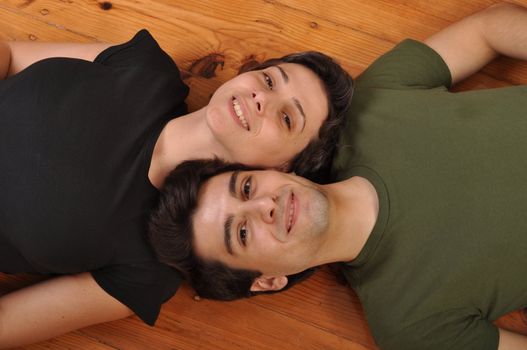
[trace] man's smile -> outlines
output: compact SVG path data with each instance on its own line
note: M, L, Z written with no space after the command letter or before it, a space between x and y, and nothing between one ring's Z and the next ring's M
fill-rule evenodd
M298 213L298 199L294 194L291 190L291 192L287 202L285 209L285 215L286 233L290 233L296 221Z

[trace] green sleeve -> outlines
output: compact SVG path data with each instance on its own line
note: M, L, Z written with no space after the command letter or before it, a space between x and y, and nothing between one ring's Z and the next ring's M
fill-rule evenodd
M378 340L381 350L442 350L446 349L453 350L498 350L499 334L497 327L487 320L475 315L467 315L466 309L461 309L437 314L405 327L400 331L390 336Z
M451 75L448 67L439 54L425 44L411 39L406 39L385 54L380 57L371 65L357 78L357 87L388 88L392 89L431 88L443 86L449 88L451 84Z

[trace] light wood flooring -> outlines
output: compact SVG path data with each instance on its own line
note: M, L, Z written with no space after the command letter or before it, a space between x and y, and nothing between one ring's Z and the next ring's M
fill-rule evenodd
M406 37L423 39L454 21L496 2L492 0L252 0L245 1L160 0L0 0L0 39L16 40L95 42L122 42L128 40L138 29L147 28L184 71L185 81L192 87L188 103L191 110L201 107L220 84L234 75L243 64L301 50L319 50L334 56L355 76L381 54ZM376 349L357 298L352 290L339 283L331 269L326 267L320 270L314 277L289 291L273 296L261 296L247 300L225 303L204 300L195 301L191 290L185 286L164 307L156 327L152 328L145 325L136 317L79 330L23 349L263 349ZM527 64L501 57L476 75L457 86L456 90L475 89L527 83ZM516 312L499 319L499 325L527 334L527 319L523 313ZM37 280L32 276L11 276L0 274L0 294ZM527 5L527 1L516 1Z

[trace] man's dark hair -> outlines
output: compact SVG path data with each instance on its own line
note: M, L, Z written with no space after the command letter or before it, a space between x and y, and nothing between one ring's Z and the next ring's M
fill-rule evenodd
M317 137L312 139L308 145L294 157L287 170L293 170L299 175L319 182L326 181L333 155L338 141L339 131L344 126L346 112L349 108L354 88L353 79L341 66L330 57L322 53L314 51L307 51L287 55L280 58L270 59L258 64L242 67L241 72L263 69L283 63L294 63L302 65L315 73L322 81L328 102L328 116L321 126Z
M193 220L193 215L198 204L198 197L201 186L208 180L214 176L222 173L239 170L255 170L252 168L238 164L227 163L218 159L192 160L183 162L168 175L162 188L158 205L153 211L150 218L148 235L150 242L159 261L175 268L182 274L201 297L222 300L231 300L256 295L250 289L254 279L260 276L262 272L251 270L233 269L218 261L206 260L196 255L193 246L194 237ZM287 288L310 275L311 269L289 277Z

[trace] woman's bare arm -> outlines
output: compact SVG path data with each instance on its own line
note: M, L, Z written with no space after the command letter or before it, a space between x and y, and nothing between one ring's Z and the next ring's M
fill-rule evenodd
M96 283L91 274L87 273L77 275L57 277L19 290L0 297L0 349L7 348L33 343L60 335L80 328L99 323L111 321L129 316L133 313L129 308L108 294Z
M36 62L46 58L55 57L62 57L77 58L92 61L96 58L99 53L114 44L102 43L90 43L86 44L80 43L52 43L24 41L6 41L0 43L0 76L2 79L16 74Z

